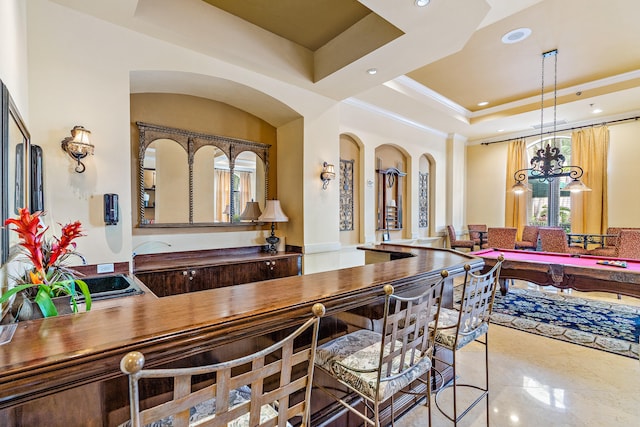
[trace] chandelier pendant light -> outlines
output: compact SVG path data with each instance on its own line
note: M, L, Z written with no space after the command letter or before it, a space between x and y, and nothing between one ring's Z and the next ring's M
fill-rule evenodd
M517 183L512 186L512 191L519 194L530 189L526 183L526 179L537 179L543 182L550 182L559 177L569 177L573 180L565 186L563 190L574 192L591 191L580 179L583 175L584 171L580 166L570 165L565 165L565 156L561 153L559 148L548 143L545 147L541 148L536 151L536 155L532 157L530 163L531 167L518 170L514 174L514 179ZM557 49L542 53L541 94L541 109L540 141L543 140L544 130L544 65L547 57L554 57L553 126L553 136L552 140L555 144L557 122L556 118L557 104Z

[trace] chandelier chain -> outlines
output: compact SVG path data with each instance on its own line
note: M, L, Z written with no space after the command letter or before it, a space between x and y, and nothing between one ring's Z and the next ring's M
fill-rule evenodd
M544 53L541 57L541 99L540 104L541 102L540 111L540 137L541 145L543 140L544 120L544 95L545 83L544 76L545 66L544 68L546 55Z

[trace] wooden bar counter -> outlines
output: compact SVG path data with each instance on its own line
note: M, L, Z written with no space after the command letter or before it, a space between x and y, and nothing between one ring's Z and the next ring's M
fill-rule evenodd
M158 298L148 291L145 295L123 297L102 306L98 304L89 312L20 323L11 342L0 346L0 426L92 426L117 425L128 418L127 410L128 394L125 377L119 370L120 358L128 352L136 349L145 355L147 367L178 363L200 355L214 353L230 343L262 336L298 324L309 315L311 306L318 301L326 305L327 316L376 301L382 294L384 284L392 284L398 289L421 285L438 280L440 271L446 268L452 277L463 273L463 265L468 262L474 271L483 268L482 259L449 250L428 248L415 248L390 245L378 245L360 249L396 254L391 261L320 273L276 279Z

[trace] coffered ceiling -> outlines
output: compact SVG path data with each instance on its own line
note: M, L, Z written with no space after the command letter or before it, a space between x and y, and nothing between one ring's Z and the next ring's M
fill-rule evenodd
M126 3L133 16L117 15L115 7L99 0L53 0L233 63L335 99L355 103L403 117L409 122L442 132L460 134L472 141L482 141L511 135L531 133L541 123L540 96L543 52L557 48L557 121L573 125L640 113L640 24L640 0L431 0L429 6L418 8L413 0L165 0L119 0L121 10ZM505 44L500 41L507 32L524 27L531 29L531 36L517 43ZM552 90L555 75L552 62L548 58L545 67L545 87ZM551 110L545 108L545 123L552 120ZM366 73L372 67L378 71L374 76ZM487 106L477 106L480 101L488 102ZM167 78L162 84L171 85Z

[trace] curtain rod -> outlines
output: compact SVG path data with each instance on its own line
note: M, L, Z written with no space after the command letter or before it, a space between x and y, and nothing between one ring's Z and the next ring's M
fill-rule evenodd
M479 145L488 145L497 143L508 142L520 139L543 135L547 135L555 133L569 131L591 127L612 124L628 121L640 119L640 115L631 117L620 119L602 122L603 123L596 123L568 128L565 129L548 131L541 133L532 134L524 136L510 138L496 141L487 142L483 142Z

